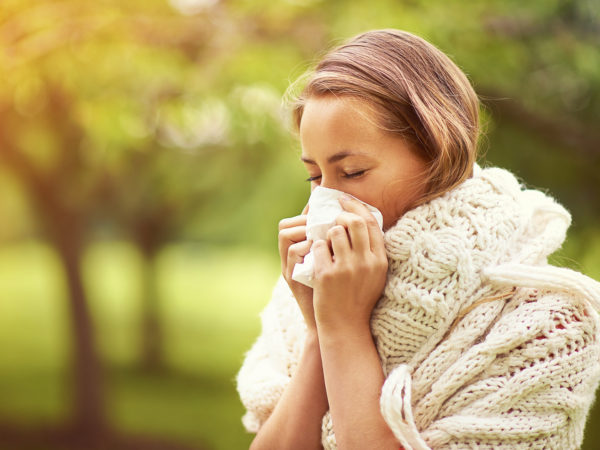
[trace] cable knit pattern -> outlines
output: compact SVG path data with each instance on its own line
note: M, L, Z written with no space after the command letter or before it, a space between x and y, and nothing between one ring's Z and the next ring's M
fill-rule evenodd
M384 291L371 316L371 329L386 379L381 394L381 411L386 421L405 449L450 448L578 448L583 438L583 428L600 376L600 323L597 311L600 307L600 284L570 269L549 266L546 258L562 244L571 219L566 209L539 191L523 189L512 174L499 168L480 169L476 166L473 177L444 195L408 212L384 234L389 263L388 278ZM281 278L262 316L263 333L248 353L238 376L238 391L248 411L242 422L253 433L267 419L297 366L305 335L303 318L285 281ZM322 442L325 449L337 448L329 412L324 416Z

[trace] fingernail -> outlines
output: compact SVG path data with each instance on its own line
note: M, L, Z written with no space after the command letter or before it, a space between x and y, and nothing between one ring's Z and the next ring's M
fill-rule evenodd
M351 201L352 199L352 197L346 194L342 194L340 197L340 200L343 201Z

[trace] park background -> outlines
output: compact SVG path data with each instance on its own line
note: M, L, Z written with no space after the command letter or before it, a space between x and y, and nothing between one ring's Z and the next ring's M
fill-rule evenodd
M506 166L533 187L541 188L569 207L574 219L567 242L552 260L600 280L600 3L595 0L382 1L314 0L103 0L92 2L73 0L1 0L0 21L0 449L244 449L251 440L239 421L244 411L235 392L235 375L247 350L259 332L259 314L278 275L277 221L300 212L310 191L281 98L289 84L308 69L326 49L362 31L375 28L400 28L419 34L446 52L468 75L483 100L485 133L480 164ZM600 449L599 406L588 420L585 449Z

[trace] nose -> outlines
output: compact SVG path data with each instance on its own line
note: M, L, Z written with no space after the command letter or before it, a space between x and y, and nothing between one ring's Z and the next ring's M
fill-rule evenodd
M329 177L322 176L320 186L328 188L337 190L341 190L338 184Z

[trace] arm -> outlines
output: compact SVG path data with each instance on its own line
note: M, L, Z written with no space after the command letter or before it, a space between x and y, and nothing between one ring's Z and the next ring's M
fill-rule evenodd
M337 220L338 225L329 230L328 238L332 248L324 241L316 242L313 247L315 255L315 280L314 305L327 395L337 444L342 449L357 448L398 449L399 444L381 415L379 401L384 375L370 331L370 314L384 287L386 278L387 262L381 231L371 214L358 202L351 199L341 202L346 211Z
M516 449L535 448L580 448L585 419L593 399L600 375L598 334L599 324L597 314L574 295L546 291L532 296L523 295L500 318L481 342L469 348L435 380L434 387L412 406L415 417L419 416L421 436L433 448L458 448L487 447ZM424 420L423 413L427 409L430 418Z
M279 249L281 258L282 274L289 286L303 315L307 328L307 335L304 347L297 369L271 414L259 431L251 446L252 450L261 449L317 449L321 448L321 430L322 418L328 408L322 365L313 307L313 290L292 280L291 277L294 265L302 260L310 248L311 243L306 240L306 215L301 215L296 217L282 220L279 226Z
M327 393L331 405L330 409L337 443L340 449L362 449L366 448L379 449L398 449L399 445L380 413L379 398L384 380L384 376L376 350L369 329L364 332L355 332L346 336L333 332L320 332L320 342Z
M271 415L259 431L250 448L253 450L278 448L283 449L321 449L321 420L328 408L318 341L316 333L310 333L306 339L304 349L297 370L289 383Z

